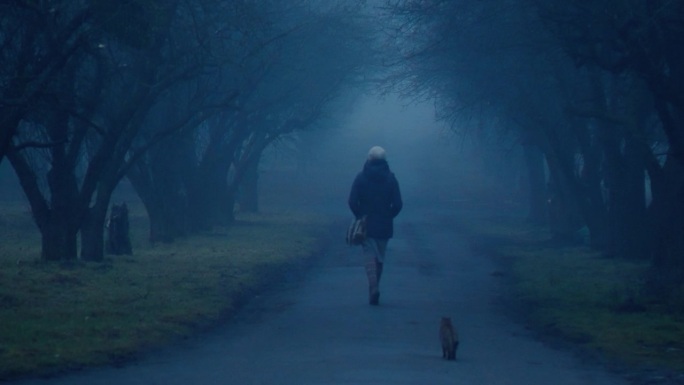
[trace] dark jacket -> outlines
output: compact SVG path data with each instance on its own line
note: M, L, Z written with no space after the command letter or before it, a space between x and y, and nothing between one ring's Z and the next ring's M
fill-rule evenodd
M349 197L349 206L356 218L367 215L367 236L371 238L386 239L393 237L393 219L401 210L403 205L398 183L394 175L390 170L388 164L385 160L369 160L365 164L362 172L357 175L353 183Z

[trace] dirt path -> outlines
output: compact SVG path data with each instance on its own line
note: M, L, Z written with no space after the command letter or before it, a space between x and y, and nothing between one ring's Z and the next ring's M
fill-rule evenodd
M100 368L53 379L24 381L16 384L65 384L71 385L128 384L204 384L356 384L482 384L549 385L627 384L624 380L598 367L581 363L570 353L548 347L533 339L523 328L504 316L494 304L501 290L494 272L496 268L489 259L471 254L464 239L456 233L451 218L456 214L447 210L433 211L404 212L397 224L396 238L390 244L386 272L381 285L381 307L367 306L365 277L360 265L360 251L348 248L340 242L318 261L304 280L275 294L255 299L228 325L220 330L120 368ZM451 315L460 331L461 342L456 363L442 360L437 334L441 315Z

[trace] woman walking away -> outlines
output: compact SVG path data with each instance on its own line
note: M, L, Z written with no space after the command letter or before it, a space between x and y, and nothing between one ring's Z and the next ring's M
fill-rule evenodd
M366 216L366 238L362 245L364 260L364 265L368 279L369 291L369 304L374 305L379 305L379 283L382 275L388 241L393 235L393 219L399 214L403 205L398 182L395 176L390 170L386 157L386 152L382 147L374 146L370 150L362 171L356 177L352 185L348 203L351 210L357 219Z

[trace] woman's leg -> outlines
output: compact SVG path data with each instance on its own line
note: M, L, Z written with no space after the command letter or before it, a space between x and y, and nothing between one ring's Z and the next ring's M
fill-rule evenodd
M369 291L369 303L372 305L377 305L379 300L378 275L378 260L381 258L380 251L377 240L371 238L367 238L362 245L364 260L364 265L368 279Z
M383 270L385 257L388 241L388 239L376 239L376 243L378 254L377 252L376 265L376 273L378 284L379 285Z

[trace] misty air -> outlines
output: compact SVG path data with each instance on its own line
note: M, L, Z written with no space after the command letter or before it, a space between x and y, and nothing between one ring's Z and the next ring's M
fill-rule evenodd
M0 382L16 385L305 384L684 385L684 54L684 1L443 0L20 0L0 2Z

